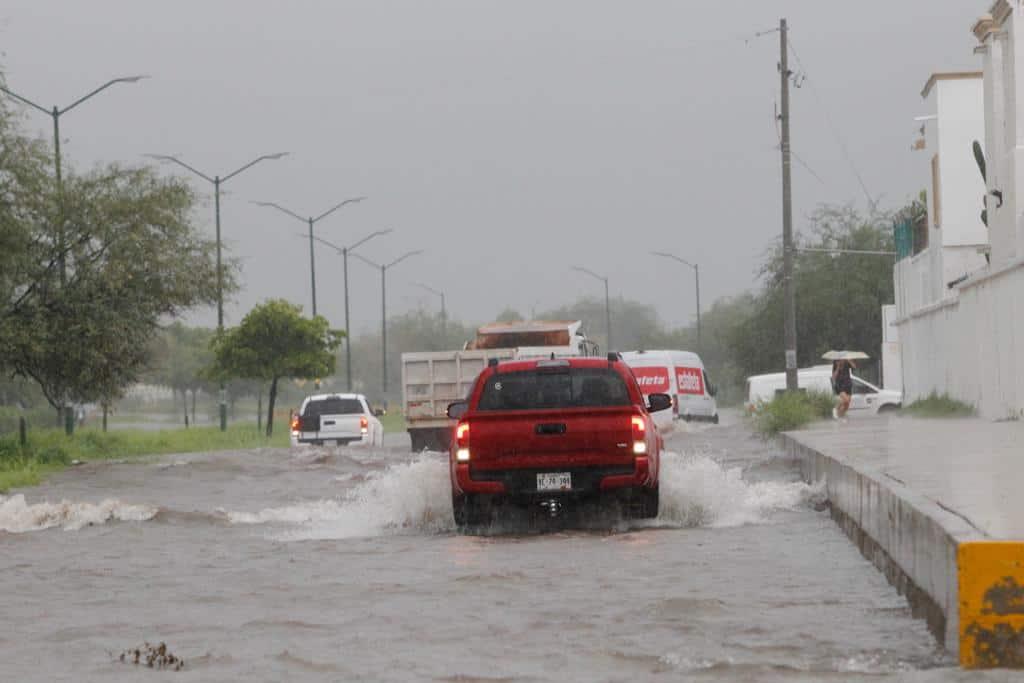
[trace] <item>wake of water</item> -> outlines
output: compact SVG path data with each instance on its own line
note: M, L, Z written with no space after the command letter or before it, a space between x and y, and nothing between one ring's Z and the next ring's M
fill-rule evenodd
M438 533L454 531L448 464L443 454L424 453L411 462L391 466L385 470L371 473L339 499L323 499L251 512L225 512L230 522L237 524L289 524L300 526L276 536L282 540L334 539L377 536L390 533ZM815 495L815 488L799 482L746 482L739 467L725 468L707 455L667 453L662 455L660 481L660 515L653 525L676 527L724 527L763 523L776 511L793 509Z
M102 524L110 520L127 521L145 521L153 518L159 510L153 506L128 504L112 499L107 499L99 503L76 503L65 500L58 503L45 502L28 504L23 494L8 497L0 496L0 530L13 533L21 533L59 527L69 531L77 530L86 526Z

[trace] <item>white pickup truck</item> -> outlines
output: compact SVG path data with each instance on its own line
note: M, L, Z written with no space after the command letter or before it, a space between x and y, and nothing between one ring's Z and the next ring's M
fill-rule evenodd
M492 358L498 360L541 357L592 356L598 354L598 346L583 334L581 321L534 321L530 322L496 323L479 328L476 337L461 350L430 352L408 352L402 354L403 411L413 450L447 450L450 444L452 423L445 413L449 404L465 398L478 375Z
M291 446L310 445L337 445L341 446L356 443L381 447L383 440L383 425L370 409L365 397L361 394L322 394L307 397L303 402L298 414L293 417L291 428Z

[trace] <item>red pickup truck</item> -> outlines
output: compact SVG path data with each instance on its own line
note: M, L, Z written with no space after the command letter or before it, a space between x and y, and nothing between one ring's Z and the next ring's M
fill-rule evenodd
M478 375L468 399L449 405L448 416L457 420L449 454L454 516L457 526L477 526L489 523L494 507L505 504L539 504L553 516L569 503L585 499L608 499L618 503L626 516L646 518L658 516L658 472L663 442L650 413L671 408L671 398L664 394L651 394L646 402L631 371L616 353L605 358L571 358L493 362Z

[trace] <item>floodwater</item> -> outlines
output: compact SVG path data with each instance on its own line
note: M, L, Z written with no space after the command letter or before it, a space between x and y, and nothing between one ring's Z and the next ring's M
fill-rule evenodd
M821 509L820 493L799 482L791 462L780 459L736 417L719 426L693 427L670 436L662 476L662 516L652 523L616 524L601 529L498 529L481 536L462 536L453 529L445 459L439 454L410 455L399 436L382 450L266 450L164 457L144 462L78 466L42 486L0 498L0 673L4 680L145 680L146 675L185 681L236 680L519 681L966 680L874 567L866 562ZM121 651L162 640L186 665L179 673L153 673L117 659Z

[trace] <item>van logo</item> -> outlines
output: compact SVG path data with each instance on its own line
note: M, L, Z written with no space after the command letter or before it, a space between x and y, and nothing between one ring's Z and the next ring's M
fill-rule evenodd
M670 380L668 368L662 367L636 367L631 369L643 394L660 393L669 393L670 387Z
M678 390L679 394L688 394L703 395L704 391L703 376L700 368L680 367L676 367L676 374Z

